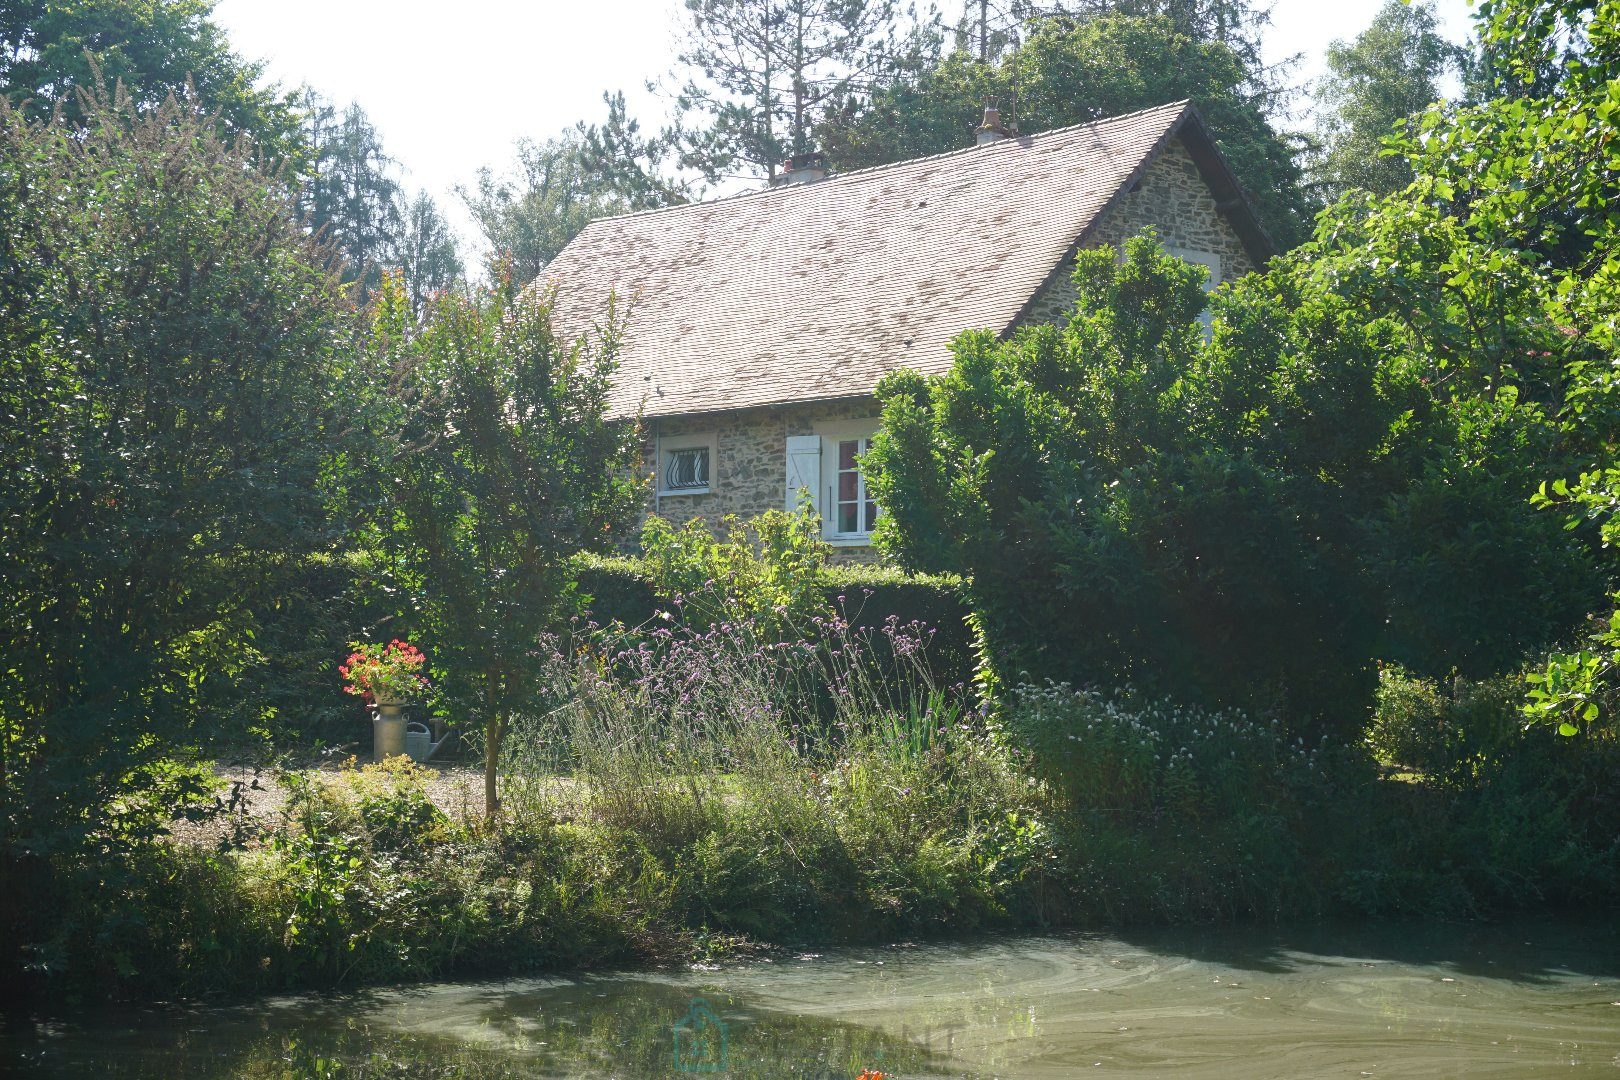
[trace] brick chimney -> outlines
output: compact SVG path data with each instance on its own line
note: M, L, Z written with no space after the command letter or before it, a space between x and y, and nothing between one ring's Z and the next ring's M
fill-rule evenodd
M1016 125L1002 123L997 105L990 103L986 105L982 123L976 130L976 145L981 146L1000 141L1016 135Z
M824 156L819 153L811 152L791 157L781 165L781 169L771 182L772 186L784 186L814 182L825 179L828 173Z

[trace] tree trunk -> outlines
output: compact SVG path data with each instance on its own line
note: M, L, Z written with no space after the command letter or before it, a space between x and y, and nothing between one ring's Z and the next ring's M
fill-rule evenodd
M497 789L497 775L501 740L504 732L505 722L504 714L492 712L486 724L485 743L484 791L486 821L493 822L499 811L499 801Z

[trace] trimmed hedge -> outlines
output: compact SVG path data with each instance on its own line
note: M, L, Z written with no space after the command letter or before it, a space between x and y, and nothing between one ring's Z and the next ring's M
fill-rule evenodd
M937 677L948 683L965 682L971 677L974 660L973 635L967 624L969 609L963 595L963 579L952 575L909 575L893 567L850 564L824 567L817 573L829 604L843 613L853 627L881 627L892 615L901 626L916 621L934 629L932 665ZM616 621L633 628L642 625L668 606L666 598L659 596L644 562L636 557L581 555L575 558L575 582L584 606L594 620L604 625Z

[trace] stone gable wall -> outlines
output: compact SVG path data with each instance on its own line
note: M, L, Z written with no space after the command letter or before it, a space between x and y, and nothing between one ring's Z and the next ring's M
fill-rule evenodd
M1219 254L1223 280L1233 280L1256 268L1227 218L1218 211L1215 200L1184 145L1177 139L1148 167L1137 190L1126 193L1098 224L1088 239L1087 247L1116 246L1152 226L1165 247ZM1064 324L1077 298L1072 279L1074 265L1071 259L1055 271L1040 295L1020 320L1020 325Z

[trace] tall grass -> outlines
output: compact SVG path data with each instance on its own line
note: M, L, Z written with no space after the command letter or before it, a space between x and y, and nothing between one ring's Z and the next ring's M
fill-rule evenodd
M829 614L786 629L748 618L693 627L672 618L634 632L583 626L572 636L547 642L549 689L544 708L515 724L506 739L504 799L517 820L578 821L631 834L686 881L688 912L700 922L743 933L777 936L818 928L845 933L857 925L920 930L965 921L972 926L1029 908L1038 889L1024 888L1047 859L1043 793L965 705L962 688L939 686L925 661L930 630L914 624L855 629L842 614Z
M503 764L509 802L515 812L553 815L562 803L585 802L598 817L627 825L648 825L648 815L703 819L720 803L746 793L771 793L780 803L808 794L810 779L857 745L865 752L905 756L919 746L917 731L961 719L957 695L937 685L923 660L930 631L917 625L856 630L841 616L811 616L803 633L780 639L751 618L693 627L671 618L633 631L582 624L572 635L544 642L549 680L541 710L514 723Z

